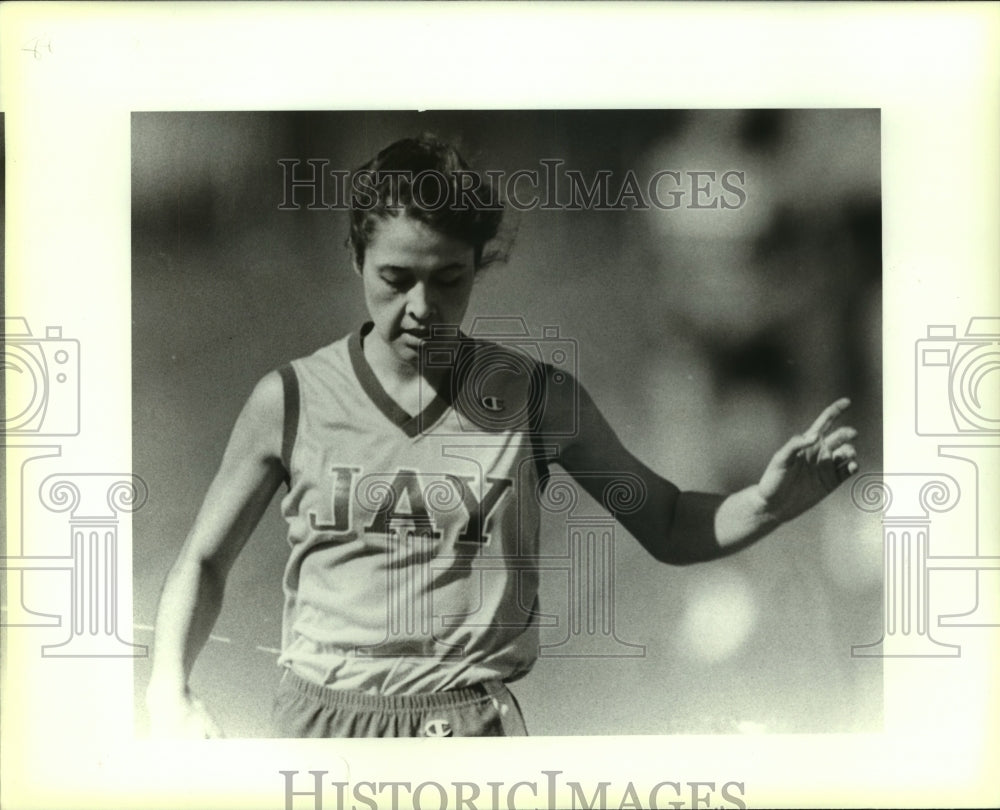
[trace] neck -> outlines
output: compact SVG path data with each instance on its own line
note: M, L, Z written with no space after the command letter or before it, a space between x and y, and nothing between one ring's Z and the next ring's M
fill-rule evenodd
M422 383L430 386L437 391L447 375L447 368L422 368L418 362L406 362L381 341L370 334L363 338L362 347L367 362L386 390L391 393L409 388Z

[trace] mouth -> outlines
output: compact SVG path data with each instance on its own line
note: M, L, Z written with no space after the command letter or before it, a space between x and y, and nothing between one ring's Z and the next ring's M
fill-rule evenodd
M446 325L439 323L433 323L419 326L400 329L400 334L404 343L411 345L417 345L427 342L443 342L447 343L455 340L459 336L458 327Z

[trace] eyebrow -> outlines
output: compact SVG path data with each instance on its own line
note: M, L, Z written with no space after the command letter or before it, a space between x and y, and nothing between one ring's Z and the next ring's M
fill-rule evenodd
M411 267L388 264L378 265L377 272L402 273L414 273ZM461 262L452 262L450 264L435 268L430 273L437 274L455 270L465 269L466 264Z

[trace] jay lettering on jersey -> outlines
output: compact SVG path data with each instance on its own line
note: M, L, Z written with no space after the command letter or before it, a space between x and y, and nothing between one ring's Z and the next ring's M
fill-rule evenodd
M511 479L485 477L485 486L477 488L475 477L452 474L421 474L414 470L400 469L393 475L365 475L358 467L332 466L331 471L331 489L330 513L322 517L310 511L310 526L317 531L327 531L353 539L360 532L388 537L394 534L393 526L402 523L411 524L417 532L431 539L440 539L442 526L447 522L456 523L463 517L462 528L455 538L455 542L485 545L490 541L486 526L502 496L514 485ZM358 517L359 508L366 517Z

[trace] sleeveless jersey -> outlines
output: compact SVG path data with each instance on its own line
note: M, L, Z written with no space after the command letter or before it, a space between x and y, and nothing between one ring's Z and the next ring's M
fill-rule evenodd
M387 395L364 357L362 343L369 326L281 369L285 385L285 430L283 453L290 488L280 505L288 526L289 558L285 569L281 664L311 682L335 688L389 694L460 688L496 678L507 682L527 674L538 652L537 567L539 512L538 488L544 485L545 458L532 429L544 375L539 364L517 351L458 335L453 340L433 341L423 360L446 368L445 384L422 399L420 414L409 415Z

